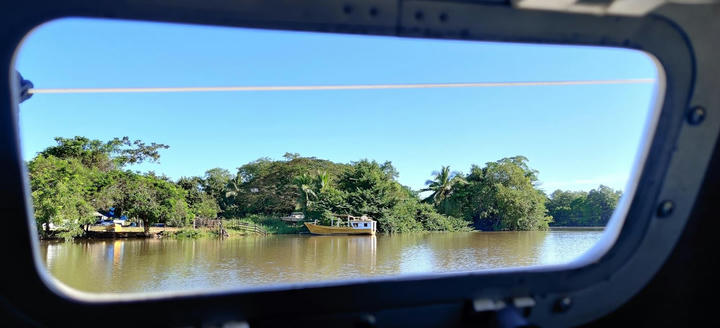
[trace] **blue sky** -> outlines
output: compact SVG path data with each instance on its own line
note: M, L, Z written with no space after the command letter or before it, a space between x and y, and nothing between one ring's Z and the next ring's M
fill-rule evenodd
M640 84L382 90L118 94L37 94L21 105L20 124L24 158L29 159L53 142L53 137L80 135L103 140L121 136L169 144L158 164L142 164L132 169L153 170L173 178L202 174L208 169L219 166L233 172L241 165L261 157L279 159L288 151L344 163L365 158L392 162L400 173L399 182L418 190L443 165L450 165L452 170L468 172L472 164L480 164L519 154L529 158L531 167L538 169L542 188L549 192L558 189L586 190L605 184L617 189L624 189L656 86L652 83ZM120 21L66 19L44 24L27 37L16 58L17 69L38 88L307 85L589 80L658 78L654 62L642 53L623 49L432 40L241 29Z

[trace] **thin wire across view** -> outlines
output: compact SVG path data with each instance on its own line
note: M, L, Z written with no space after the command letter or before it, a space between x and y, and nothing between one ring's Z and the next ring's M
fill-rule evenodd
M151 93L174 92L218 92L241 91L311 91L334 90L359 90L382 89L410 89L433 88L466 88L499 87L542 86L596 85L607 84L638 84L655 83L655 78L638 78L636 79L592 80L558 81L536 81L514 82L489 82L467 83L430 83L408 84L369 84L347 85L311 85L289 86L231 86L209 87L146 87L108 88L33 88L27 91L31 94L113 93Z

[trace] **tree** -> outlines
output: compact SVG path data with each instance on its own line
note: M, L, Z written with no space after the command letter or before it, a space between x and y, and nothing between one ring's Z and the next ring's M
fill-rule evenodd
M605 226L612 215L621 195L620 191L616 191L604 185L600 185L599 187L588 192L582 212L583 216L586 220L585 225L600 226Z
M293 179L293 183L296 187L299 193L297 209L307 212L309 208L313 208L313 210L319 210L321 209L314 206L313 201L319 200L321 195L325 196L323 199L326 203L330 200L327 196L334 193L334 189L331 185L331 179L329 174L325 171L318 170L315 175L311 176L306 173L297 176ZM331 210L331 208L322 208L322 210Z
M374 218L378 218L382 216L384 211L391 208L408 196L403 187L395 180L396 172L392 166L387 162L381 165L374 161L362 160L351 164L353 165L340 177L338 185L340 190L345 192L347 204L352 215L361 215L366 214Z
M461 175L455 172L451 173L449 166L442 166L441 170L435 173L435 179L426 181L427 188L422 189L421 192L432 191L432 194L431 194L423 200L437 206L448 197L452 194L454 186L457 184L463 184L467 183L462 177Z
M298 208L304 212L306 212L308 207L311 203L311 199L318 198L313 188L313 178L304 173L302 175L296 176L293 180L294 185L297 187L299 195L298 200Z
M214 219L221 210L215 198L204 191L203 187L204 179L197 177L184 177L178 180L177 185L185 191L185 201L187 204L189 212L190 220L197 218Z
M74 158L80 160L85 167L90 167L97 168L103 171L120 168L128 164L136 164L147 160L156 161L160 158L159 150L170 148L167 145L155 143L148 145L139 140L132 141L127 137L119 138L115 138L107 142L78 136L71 138L55 137L57 145L49 147L40 153L40 155L47 156L52 156L63 159Z
M86 199L90 182L87 171L77 159L63 159L50 155L39 155L28 164L30 175L31 187L34 209L34 214L38 228L46 236L50 234L50 224L61 227L62 231L61 236L68 239L82 234L88 225L94 222L93 209Z
M552 193L547 203L548 213L553 216L555 221L552 225L563 226L605 226L612 215L622 193L601 184L597 189L593 189L588 192L581 191L577 192L557 190Z
M126 176L129 178L126 182L126 191L124 205L124 209L129 217L133 217L142 221L147 234L151 225L158 222L169 223L178 226L183 226L189 224L190 217L188 214L188 207L184 197L184 191L171 182L153 175L139 175L135 174Z
M325 171L320 171L318 170L316 175L313 180L315 189L319 192L323 192L323 191L331 186L330 182L330 178L329 174Z
M287 152L282 156L288 161L290 161L301 157L299 153L291 153Z
M203 179L196 177L181 177L176 184L185 191L185 196L186 202L190 205L201 201L202 194L206 194L205 193L202 187Z
M556 190L551 195L546 204L548 210L548 214L552 216L554 221L552 225L565 226L574 226L581 225L580 221L582 217L581 209L587 196L587 192L577 191L579 192Z
M465 179L468 183L457 186L457 190L449 196L448 201L450 205L444 213L472 220L478 228L485 230L546 230L552 218L546 215L545 201L547 196L535 187L537 180L537 171L530 168L527 164L528 160L522 155L486 163L485 168L475 165L471 168L471 172Z
M234 177L232 175L228 170L220 168L214 168L205 172L204 177L201 181L201 189L207 194L214 199L220 208L224 211L228 210L231 204L226 194L228 185Z
M218 213L220 213L220 208L216 202L213 198L206 194L201 194L200 201L189 205L189 209L194 219L195 218L213 219L217 217Z
M337 189L334 183L334 179L325 171L317 170L315 175L311 176L304 174L299 177L296 181L301 192L298 202L307 202L304 210L306 218L319 220L323 224L327 224L334 218L334 214L346 214L350 212L350 208L345 201L345 193Z
M101 175L96 184L97 192L96 191L95 203L97 204L97 208L104 208L115 207L115 212L116 216L122 216L127 214L126 211L129 207L129 196L132 191L130 182L135 179L138 174L130 171L113 170Z
M337 181L340 175L349 167L345 164L339 164L324 160L308 157L302 157L291 154L293 156L285 156L287 160L276 161L266 158L262 158L239 167L237 176L228 186L226 192L233 205L233 214L238 216L250 214L279 215L286 215L297 208L307 207L304 201L298 202L299 198L304 197L302 188L298 188L295 178L304 174L308 176L310 180L315 179L316 173L320 172L327 175L327 183L331 180ZM317 181L307 181L306 191L314 190ZM308 192L308 199L313 197Z

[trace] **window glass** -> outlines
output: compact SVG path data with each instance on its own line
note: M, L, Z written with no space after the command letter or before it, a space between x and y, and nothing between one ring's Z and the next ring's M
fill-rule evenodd
M581 255L597 242L626 188L648 116L661 81L655 62L643 52L612 48L416 39L179 25L108 20L66 19L44 24L27 37L17 56L16 70L35 85L19 108L23 155L27 163L40 255L47 271L70 288L88 292L118 293L240 287L437 272L454 272L567 263Z

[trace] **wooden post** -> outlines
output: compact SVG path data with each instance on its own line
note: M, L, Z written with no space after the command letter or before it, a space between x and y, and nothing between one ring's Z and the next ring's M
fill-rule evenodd
M223 227L223 224L221 220L219 223L219 233L220 239L224 239L226 234L227 234Z

